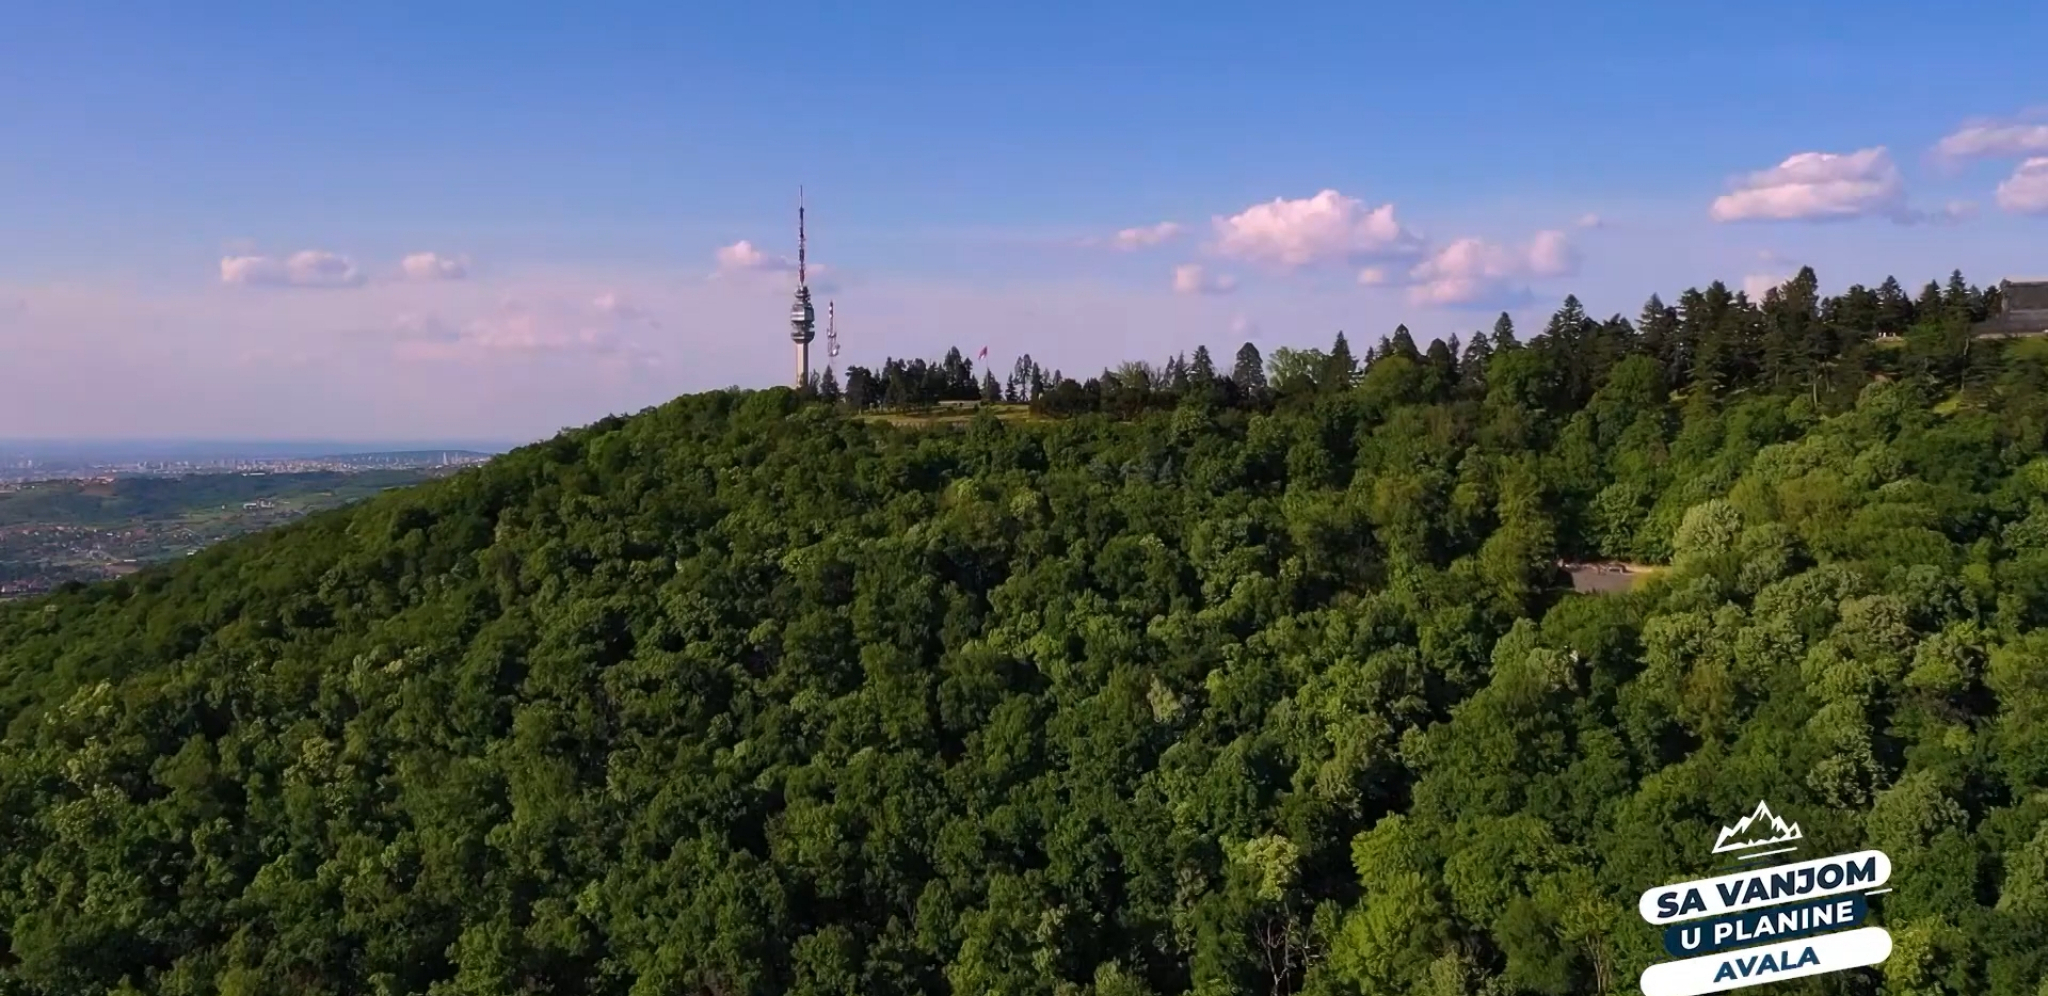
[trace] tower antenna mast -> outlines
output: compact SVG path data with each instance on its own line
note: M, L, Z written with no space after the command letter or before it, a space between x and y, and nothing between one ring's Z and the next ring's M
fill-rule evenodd
M807 285L807 237L802 186L799 187L799 212L798 281L790 314L791 336L795 349L795 386L798 391L805 391L810 385L809 348L815 337L815 315L810 291Z

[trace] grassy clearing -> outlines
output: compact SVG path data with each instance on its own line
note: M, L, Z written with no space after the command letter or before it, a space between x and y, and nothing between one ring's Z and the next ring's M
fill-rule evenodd
M998 403L973 406L942 407L921 411L891 411L863 414L855 417L863 421L880 422L905 427L963 426L969 423L982 411L990 411L1001 421L1008 422L1039 421L1031 412L1028 404L1016 403Z

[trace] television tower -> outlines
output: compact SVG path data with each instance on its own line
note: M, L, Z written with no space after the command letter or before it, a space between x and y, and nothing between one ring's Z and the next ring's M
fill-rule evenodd
M795 387L800 391L808 385L810 372L809 361L809 345L815 338L815 314L807 281L805 213L801 186L799 192L799 206L798 283L790 313L791 337L795 345L796 363Z

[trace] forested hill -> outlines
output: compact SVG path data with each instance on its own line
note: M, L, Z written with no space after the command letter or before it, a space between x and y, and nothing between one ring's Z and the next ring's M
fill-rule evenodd
M1624 992L1665 952L1634 907L1642 889L1715 869L1713 834L1762 799L1803 827L1815 855L1876 845L1898 870L1874 909L1897 943L1883 967L1778 984L1773 993L2040 995L2048 953L2048 349L1955 337L1981 293L1919 316L1896 354L1830 317L1808 379L1764 377L1768 324L1721 360L1661 350L1632 323L1567 322L1560 335L1502 342L1446 379L1393 343L1360 369L1327 357L1308 387L1213 370L1112 413L1006 422L984 412L960 431L898 429L783 390L693 396L516 451L479 469L203 551L183 563L0 610L0 994L1058 994L1550 994ZM1556 558L1594 553L1668 563L1644 588L1601 597L1563 591ZM1779 300L1776 323L1838 314Z

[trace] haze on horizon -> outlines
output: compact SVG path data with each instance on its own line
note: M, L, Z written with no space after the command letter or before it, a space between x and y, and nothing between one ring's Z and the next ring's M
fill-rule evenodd
M795 188L809 191L819 299L837 301L845 365L987 347L999 372L1023 352L1073 374L1207 345L1325 345L1338 329L1364 344L1405 323L1423 340L1485 327L1505 308L1529 331L1569 292L1596 315L1635 314L1646 296L1722 279L1757 292L1811 264L1829 289L1895 275L1911 287L1960 267L1974 283L2048 272L2048 101L2034 53L2048 11L1969 1L1930 18L1902 3L1739 3L1708 12L1611 3L1556 10L1480 1L1403 9L1052 4L972 9L921 3L858 10L811 3L727 10L619 3L572 15L525 3L454 12L366 2L342 8L144 9L93 2L22 10L0 38L0 64L18 84L0 114L13 155L0 158L0 433L23 438L528 439L707 388L780 384L788 369L787 308Z

